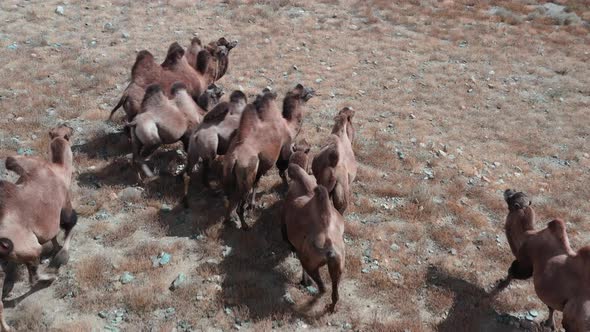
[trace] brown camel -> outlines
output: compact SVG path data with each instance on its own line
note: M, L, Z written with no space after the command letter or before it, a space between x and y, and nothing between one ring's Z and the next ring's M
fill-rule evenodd
M56 279L59 267L69 260L69 248L72 236L72 230L77 220L76 212L72 207L69 188L72 174L72 154L69 140L72 134L72 129L63 125L51 131L50 160L46 161L40 158L19 156L7 157L5 167L19 175L19 180L15 183L0 180L0 260L1 264L0 277L2 284L2 299L13 289L15 264L25 264L29 272L29 281L33 285L41 281L50 282ZM53 242L55 254L44 274L38 271L43 244L50 241ZM3 305L0 301L0 325L2 331L10 331L3 314ZM58 246L57 237L61 227L65 232L65 239L62 249Z
M534 230L535 216L534 212L530 206L531 202L525 193L506 190L504 194L509 210L505 227L508 241L516 259L510 267L507 278L501 283L500 290L506 287L511 279L529 279L532 275L536 293L539 298L548 306L550 314L544 325L555 331L554 310L562 311L564 315L562 323L566 331L588 331L590 327L590 246L583 247L576 253L571 249L564 222L558 219L551 221L545 229L538 231Z
M180 81L185 84L190 95L196 99L203 93L208 86L222 77L227 70L229 62L228 58L230 50L237 45L237 41L229 42L224 38L220 38L217 42L212 43L198 51L195 65L191 64L187 61L192 60L192 55L200 46L200 41L194 39L189 49L191 53L187 58L183 48L176 42L170 45L165 61L161 64L156 63L152 54L146 50L140 51L133 66L131 76L131 82L126 89L118 103L111 112L109 119L111 119L115 111L123 106L129 123L141 110L141 104L148 85L159 84L168 97L173 97L169 93L173 84Z
M205 115L201 124L191 135L189 142L188 155L188 161L186 169L186 173L191 176L194 167L201 158L202 161L202 168L201 172L203 185L209 188L209 175L210 163L219 155L225 155L232 137L234 136L238 128L243 111L247 103L247 96L241 91L237 90L232 92L229 102L221 102ZM185 185L185 196L189 186Z
M354 112L351 108L345 107L338 114L335 118L335 123L327 145L322 149L314 159L312 163L312 171L319 184L325 186L328 191L336 209L343 214L347 208L351 201L351 189L350 187L356 176L357 170L357 165L352 147L354 139L354 129L352 123Z
M315 179L304 170L307 162L306 154L300 151L293 153L288 170L288 175L292 179L284 204L282 218L282 229L283 237L291 246L296 253L302 265L302 284L307 287L311 284L309 276L315 281L321 294L325 293L325 287L320 275L319 268L327 264L332 283L332 302L328 310L335 312L335 307L339 299L338 285L345 266L345 248L343 239L344 227L344 218L333 206L326 188L321 185L317 185Z
M238 130L231 142L223 161L223 178L224 190L228 198L228 205L226 221L230 221L236 211L243 229L248 229L244 214L244 208L248 195L251 194L251 206L254 206L255 198L255 190L259 180L278 160L282 150L286 147L290 151L291 143L299 131L304 113L303 108L304 103L312 97L313 91L298 84L295 88L288 92L282 105L288 105L281 114L276 104L277 94L266 89L258 96L253 104L248 104L242 114Z
M160 85L154 84L148 87L142 105L142 112L135 117L128 125L131 130L131 137L133 149L133 164L140 169L147 178L152 178L154 174L145 163L145 158L149 157L161 144L172 144L181 140L186 150L188 146L188 140L191 130L199 124L206 112L198 106L190 96L184 83L178 82L172 86L171 94L174 99L169 99L164 93ZM208 94L210 99L216 100L220 97L214 90L207 90L204 94Z

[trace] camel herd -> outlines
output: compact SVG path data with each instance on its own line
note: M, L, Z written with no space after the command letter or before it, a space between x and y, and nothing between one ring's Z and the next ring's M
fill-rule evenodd
M302 284L308 286L313 279L322 295L326 289L319 272L320 267L327 265L332 284L332 301L327 310L334 312L339 299L338 286L345 269L344 214L352 200L351 185L358 173L353 147L355 132L353 121L355 111L346 106L335 115L332 132L326 139L324 145L313 157L302 126L306 113L306 102L315 95L314 89L297 84L284 95L281 103L276 92L266 87L250 101L243 91L234 90L227 101L221 101L223 93L214 83L225 75L228 68L230 51L238 44L223 38L205 45L195 37L186 50L175 42L169 47L165 61L159 65L149 51L139 52L131 71L131 81L109 118L122 106L126 114L125 132L129 135L133 153L133 165L141 182L152 181L156 177L146 161L160 145L182 142L187 155L187 164L182 175L185 183L183 204L188 205L191 185L198 173L204 190L211 189L213 183L225 193L226 212L225 221L234 224L237 217L243 230L249 229L245 213L256 206L256 190L260 179L275 165L288 190L283 200L280 225L283 238L300 260L302 267ZM70 185L74 166L70 140L73 130L64 124L50 131L49 161L36 157L14 156L6 157L6 168L20 176L16 183L0 180L0 277L3 282L2 299L10 292L14 283L17 263L26 265L31 284L53 281L57 276L59 267L67 263L72 230L77 220L71 201ZM504 195L509 211L506 221L506 235L515 260L508 270L508 276L497 285L493 295L502 290L514 279L527 279L532 276L538 297L549 307L550 316L546 323L554 330L553 310L563 311L563 325L566 331L590 331L590 246L575 252L570 248L564 222L554 219L544 230L535 230L535 214L526 193L507 190ZM48 266L40 271L41 246L50 240L53 245L52 258ZM0 302L1 331L10 331ZM65 233L63 247L56 240L61 227Z

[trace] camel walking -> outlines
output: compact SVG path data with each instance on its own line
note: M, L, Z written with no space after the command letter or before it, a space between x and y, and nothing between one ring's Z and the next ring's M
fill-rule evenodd
M345 107L338 114L335 118L335 123L327 145L323 148L314 159L312 163L312 171L319 184L323 185L328 191L336 209L343 214L351 202L351 185L356 176L357 170L357 164L352 146L354 139L354 128L352 124L352 119L355 113L351 108Z
M186 151L188 147L188 141L191 130L201 122L206 112L197 105L189 94L185 84L177 81L172 87L173 99L169 99L165 94L160 85L155 84L148 87L142 103L142 112L135 117L128 125L131 130L131 138L133 149L133 164L148 178L153 178L154 174L147 165L145 159L151 155L161 144L171 144L182 141ZM212 89L204 93L208 94L210 99L218 100L219 96Z
M165 61L161 64L157 63L151 53L146 50L140 51L137 56L131 72L131 81L125 90L117 105L112 110L109 117L110 120L114 113L122 106L127 116L127 122L132 121L135 116L142 111L141 105L147 88L153 84L159 84L167 97L173 97L170 93L173 83L180 82L185 84L188 93L196 100L210 85L224 76L228 68L230 50L237 46L237 41L229 42L223 37L216 42L211 43L201 49L200 40L193 39L189 48L189 54L185 57L185 50L176 42L170 45ZM193 60L195 52L198 52L195 60ZM197 61L193 65L189 61Z
M237 213L243 229L248 229L244 214L247 197L251 193L251 206L255 205L255 193L258 180L276 164L283 149L291 150L292 141L300 130L304 113L303 106L313 95L313 90L305 88L299 83L295 88L288 92L283 101L283 113L279 111L276 101L277 94L266 89L256 99L253 104L248 104L242 114L238 130L231 142L223 161L223 176L224 190L228 198L226 221L230 222L233 215Z
M69 140L73 132L70 127L63 125L50 131L51 142L49 151L50 161L32 157L16 156L6 158L6 169L14 172L20 176L16 183L0 181L0 259L1 263L0 279L2 283L2 298L6 296L12 288L14 280L13 276L15 264L26 264L29 274L29 281L33 285L40 281L52 281L56 279L59 267L69 261L69 250L72 237L72 230L77 221L77 215L72 206L70 194L70 187L73 168L73 158ZM45 273L40 273L38 269L42 250L42 245L49 241L53 242L55 253ZM9 331L3 312L3 306L0 302L0 321L2 331ZM59 248L57 238L60 228L66 232L63 247Z
M311 283L309 277L315 281L321 294L325 293L325 287L319 272L320 267L327 265L332 283L332 302L328 310L334 312L339 298L338 287L345 265L345 248L343 239L344 227L344 218L334 207L329 197L327 189L321 185L317 185L314 177L306 172L307 161L305 156L306 152L299 151L292 155L288 171L291 181L287 195L285 199L282 216L282 229L283 237L291 246L296 253L302 265L302 284L308 287Z

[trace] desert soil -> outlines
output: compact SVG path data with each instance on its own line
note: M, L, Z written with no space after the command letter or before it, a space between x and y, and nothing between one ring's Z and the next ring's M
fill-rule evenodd
M531 196L540 221L538 228L557 216L566 220L572 247L578 248L590 242L590 139L590 36L590 8L585 1L434 1L336 0L174 1L5 1L0 2L0 111L0 157L18 153L46 156L48 129L64 121L74 127L76 182L72 188L80 217L69 262L53 285L20 299L30 289L25 270L5 305L8 323L20 331L135 331L139 330L186 331L276 330L367 331L537 331L548 312L536 296L530 280L515 282L494 299L486 295L492 284L504 276L512 259L503 231L506 208L501 194L507 187L525 191ZM249 215L249 233L223 224L223 197L194 185L188 210L181 206L182 184L172 175L184 161L181 145L163 147L151 158L161 177L150 185L140 186L130 166L130 146L122 131L122 111L113 123L105 120L126 86L137 51L148 49L161 62L170 43L177 41L186 46L194 35L208 42L223 36L240 44L231 52L229 71L219 82L228 94L238 88L252 97L268 85L282 95L298 82L313 87L320 94L309 101L301 135L318 151L331 129L333 116L344 106L354 107L357 133L354 148L359 164L358 180L353 185L354 203L346 215L346 267L337 314L324 313L330 294L316 299L313 290L299 286L300 266L280 237L279 220L283 189L276 170L265 176L259 189L260 206ZM13 178L1 167L1 178ZM175 289L169 287L180 276Z

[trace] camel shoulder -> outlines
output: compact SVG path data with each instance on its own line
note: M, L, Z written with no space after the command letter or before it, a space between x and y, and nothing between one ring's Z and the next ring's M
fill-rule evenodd
M17 192L17 187L14 183L3 180L0 180L0 219L3 217L6 212L8 203L9 202L11 198L15 196Z

